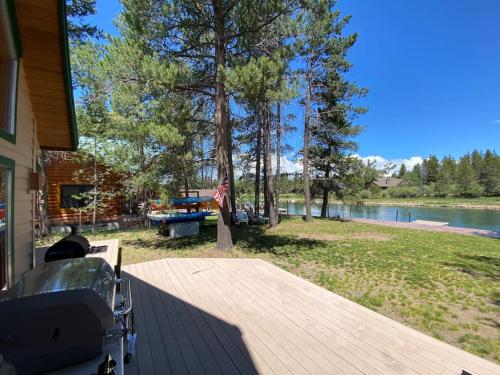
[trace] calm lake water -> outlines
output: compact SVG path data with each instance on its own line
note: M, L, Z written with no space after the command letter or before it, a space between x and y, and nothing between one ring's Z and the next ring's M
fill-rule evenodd
M367 218L371 219L395 221L397 212L398 212L398 221L409 221L409 214L412 221L417 220L428 220L433 221L448 222L450 226L459 227L474 228L500 231L500 210L463 209L459 208L429 207L409 207L387 206L364 206L360 207L354 206L350 207L337 204L330 204L330 216L340 215L342 217ZM301 215L305 214L305 208L303 203L293 203L289 202L288 213ZM319 216L321 212L321 206L313 204L312 211L313 216ZM279 206L285 210L287 202L281 201Z

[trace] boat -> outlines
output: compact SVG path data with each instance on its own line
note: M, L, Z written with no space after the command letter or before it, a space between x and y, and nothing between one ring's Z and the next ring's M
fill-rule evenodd
M204 221L206 217L212 215L212 213L207 211L202 212L184 213L178 213L156 214L148 214L147 216L153 225L158 225L163 222L167 224L194 221Z
M175 198L171 200L172 204L172 205L177 206L186 205L190 205L209 202L212 200L212 196L203 196L199 197L193 197Z

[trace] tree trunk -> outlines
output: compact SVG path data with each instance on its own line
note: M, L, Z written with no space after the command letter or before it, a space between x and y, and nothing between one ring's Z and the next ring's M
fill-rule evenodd
M259 210L260 200L260 187L261 165L261 150L262 144L261 146L262 136L262 129L260 119L258 125L256 145L256 158L255 181L255 215L258 220L260 214Z
M94 187L93 200L92 221L92 232L96 232L96 227L97 205L97 138L94 138L94 144L93 177Z
M263 183L264 205L264 217L269 218L269 203L268 186L269 188L268 181L268 160L266 152L266 141L267 137L266 130L265 120L263 120L263 126L262 124L263 134L263 159L262 157L263 163Z
M228 96L226 99L226 104L228 127L227 137L228 151L229 177L230 181L229 182L229 192L231 213L233 222L236 220L236 196L235 189L234 174L233 157L232 150L233 146L232 141L232 124L230 116L229 109Z
M215 18L215 37L216 41L215 50L216 75L215 94L215 111L216 145L217 173L219 182L222 181L226 174L230 173L229 169L228 154L228 128L225 87L224 79L220 75L220 71L225 68L226 51L224 29L224 11L220 0L212 0ZM217 232L217 240L216 249L223 250L230 250L233 246L231 231L231 220L227 193L223 201L223 207L219 210Z
M279 209L280 205L279 199L280 193L281 171L280 171L281 135L281 103L279 102L277 103L276 124L276 175L275 192L275 196L276 214L279 218Z
M306 214L306 222L312 222L311 205L310 189L309 174L309 168L308 170L309 162L308 157L309 149L310 127L310 118L311 96L311 77L309 73L307 76L307 88L305 106L305 115L304 134L303 157L303 172L304 194Z
M201 161L200 169L201 171L201 189L204 189L205 187L205 181L204 170L205 162L203 161ZM200 144L201 154L202 158L205 158L203 140L201 134L200 137Z
M276 226L277 223L276 218L276 214L274 204L273 178L272 169L272 164L271 157L272 153L271 146L271 123L269 113L269 108L267 103L263 100L262 106L262 110L264 130L264 150L265 172L265 178L264 183L265 189L265 196L267 204L267 215L266 215L269 219L269 225L271 228Z
M321 213L321 217L327 217L329 201L329 189L327 183L328 185L329 176L330 174L328 169L326 172L325 170L325 184L323 188L322 205Z

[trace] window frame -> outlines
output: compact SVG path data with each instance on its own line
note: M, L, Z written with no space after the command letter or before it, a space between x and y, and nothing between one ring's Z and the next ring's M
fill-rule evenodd
M63 204L64 197L63 194L63 188L68 187L76 187L80 188L85 187L89 187L90 189L84 192L92 191L90 190L94 189L94 185L88 184L62 184L59 186L60 198L60 209L63 210L78 210L87 206L89 204L84 204L83 206L73 207L64 207ZM83 193L81 192L81 190L79 194ZM75 198L71 198L72 200Z
M7 228L6 267L6 288L8 289L14 284L14 262L15 254L14 247L15 249L14 234L14 221L15 217L14 214L15 210L14 206L15 198L15 176L16 178L15 169L15 161L6 157L0 155L0 167L2 167L10 170L9 177L7 183Z
M10 129L7 130L0 127L0 137L13 144L16 144L17 128L17 116L18 94L19 82L20 60L22 56L22 50L14 3L14 0L0 0L0 6L3 10L4 17L2 17L2 21L6 21L4 26L8 35L7 35L14 53L12 76L14 78L14 82L10 82L9 93L9 106L8 111L10 111L9 117L9 125Z

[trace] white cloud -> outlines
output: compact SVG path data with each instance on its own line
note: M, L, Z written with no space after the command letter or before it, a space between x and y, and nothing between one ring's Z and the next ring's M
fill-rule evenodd
M403 158L387 159L380 155L366 156L365 157L358 155L354 155L362 160L366 164L369 162L375 163L374 166L378 169L384 169L389 163L395 166L388 173L389 175L395 172L399 171L402 164L406 165L407 169L411 171L416 164L421 164L424 159L420 156L412 156L409 158Z
M500 124L500 119L496 119L498 120L494 120L489 124Z
M291 155L285 155L280 157L280 167L281 173L286 173L291 174L298 173L302 173L302 159L298 158L295 158ZM240 177L242 174L242 168L241 164L242 154L238 154L233 156L234 163L235 167L235 176ZM276 157L273 153L272 158L272 170L275 174L276 166ZM253 162L248 166L254 173L255 166L255 162Z
M296 159L298 160L292 160L287 156L281 156L280 159L280 167L281 173L286 173L291 174L298 173L302 173L303 169L302 160ZM273 172L275 171L276 161L276 157L274 156L272 161L273 167Z
M389 163L395 166L389 171L388 176L395 172L399 171L402 164L405 164L408 170L411 171L416 164L422 164L424 159L420 156L412 156L408 158L400 158L388 159L382 156L378 155L363 156L356 154L353 156L361 159L366 165L369 161L375 163L375 168L380 169L384 169ZM294 174L295 173L302 173L303 170L302 165L302 160L299 156L295 157L292 155L285 155L280 157L280 168L282 173ZM238 177L242 175L241 162L242 154L234 155L235 175ZM276 161L275 154L272 157L272 167L273 173L275 173ZM249 167L254 173L255 163L251 163Z

